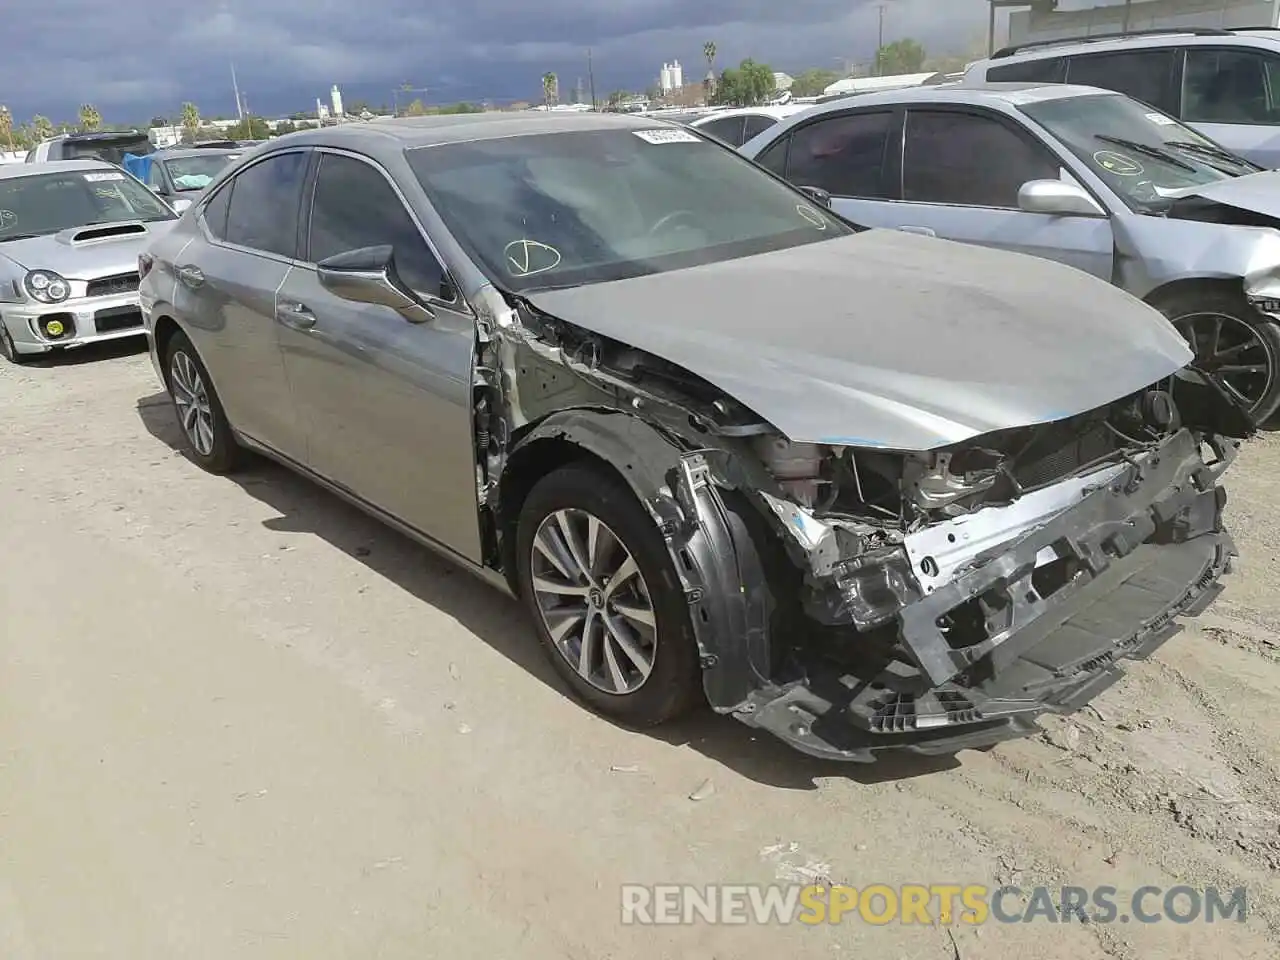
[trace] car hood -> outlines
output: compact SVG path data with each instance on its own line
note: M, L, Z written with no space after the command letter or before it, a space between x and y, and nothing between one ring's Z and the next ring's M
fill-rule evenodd
M40 269L53 271L69 279L89 279L134 271L137 267L137 258L149 242L172 228L175 220L147 222L134 221L86 226L65 230L57 234L0 242L0 255L13 261L24 270ZM133 231L115 233L116 228Z
M1192 353L1173 327L1155 310L1102 280L1045 260L884 229L766 254L638 278L526 295L534 307L585 329L633 345L704 378L755 411L792 440L910 450L929 450L996 430L1053 421L1098 407L1165 378L1191 361Z
M1174 191L1160 191L1167 198L1199 197L1218 203L1280 219L1280 171L1263 171Z

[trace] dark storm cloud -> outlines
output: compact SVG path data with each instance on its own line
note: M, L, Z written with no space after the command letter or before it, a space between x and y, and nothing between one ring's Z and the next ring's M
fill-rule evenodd
M8 42L0 66L0 100L21 120L37 112L70 119L79 103L92 102L108 118L136 120L175 112L184 100L194 100L206 114L233 113L229 65L233 62L253 111L273 114L306 109L336 81L350 100L389 101L400 82L427 88L429 100L536 97L542 72L557 71L565 90L587 72L586 49L592 48L597 93L651 84L663 60L680 59L690 80L703 75L702 41L715 40L720 67L750 55L785 70L868 59L874 51L878 16L873 0L613 0L588 13L580 0L475 0L428 9L420 0L221 0L191 5L165 4L127 9L101 0L0 0L0 19ZM932 49L964 50L985 27L986 0L888 0L885 37L914 35Z

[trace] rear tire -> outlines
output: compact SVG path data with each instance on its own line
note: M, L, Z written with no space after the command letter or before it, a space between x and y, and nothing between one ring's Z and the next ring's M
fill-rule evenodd
M244 452L237 442L207 371L187 336L179 330L173 334L167 346L164 365L166 386L171 397L188 456L209 473L222 474L232 472L241 464Z
M1242 294L1225 289L1201 288L1156 298L1152 302L1175 326L1195 351L1197 364L1220 376L1235 396L1245 402L1256 423L1263 424L1280 408L1280 325L1251 306Z
M634 727L652 726L674 719L703 701L700 662L685 597L659 530L628 487L602 466L574 464L556 470L537 483L523 505L517 527L517 563L522 596L535 624L545 654L576 697L601 714ZM647 670L636 665L648 658Z

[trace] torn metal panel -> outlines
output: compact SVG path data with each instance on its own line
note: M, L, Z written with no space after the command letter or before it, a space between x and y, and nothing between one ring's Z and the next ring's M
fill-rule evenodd
M1011 271L1009 255L979 247L943 244L893 231L871 231L851 237L651 276L529 294L532 304L577 326L625 342L689 370L749 407L793 441L925 451L1000 429L1055 420L1099 406L1172 374L1193 356L1181 337L1155 312L1124 293L1072 269L1035 258L1021 258Z

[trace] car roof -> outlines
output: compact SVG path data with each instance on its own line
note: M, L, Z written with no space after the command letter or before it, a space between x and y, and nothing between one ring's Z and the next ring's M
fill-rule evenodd
M970 70L980 66L989 69L1006 63L1077 55L1083 53L1102 53L1110 51L1197 45L1254 47L1262 45L1273 47L1280 41L1280 28L1260 27L1256 28L1213 29L1173 28L1163 31L1100 36L1092 39L1083 36L1053 41L1040 42L1020 47L1016 43L1004 48L988 59L982 60L970 65Z
M802 111L811 105L805 104L781 104L777 105L764 105L752 107L738 107L710 112L703 116L698 117L695 123L709 122L713 119L724 117L732 117L754 115L764 115L780 119Z
M944 103L971 104L1018 107L1031 103L1093 95L1123 96L1115 92L1082 85L1027 82L971 82L905 88L856 94L808 107L804 112L809 116L867 106L921 103Z
M12 179L43 174L101 170L120 171L118 167L100 160L71 159L67 160L0 165L0 179Z
M397 153L409 149L473 141L537 135L609 130L638 130L675 125L659 117L599 112L581 112L521 111L429 116L353 122L287 134L268 141L272 150L306 145L354 148L376 157Z

